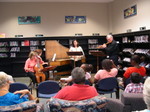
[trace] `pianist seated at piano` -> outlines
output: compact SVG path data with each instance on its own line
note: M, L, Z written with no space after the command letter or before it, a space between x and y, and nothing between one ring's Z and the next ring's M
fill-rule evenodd
M83 55L79 56L70 56L70 59L74 61L72 61L72 65L74 68L74 63L75 65L75 67L80 67L82 63L82 58L84 57L84 53L82 48L83 47L79 46L79 44L77 40L73 40L72 42L72 46L70 47L69 52L71 51L72 52L82 52ZM75 60L75 63L74 62Z

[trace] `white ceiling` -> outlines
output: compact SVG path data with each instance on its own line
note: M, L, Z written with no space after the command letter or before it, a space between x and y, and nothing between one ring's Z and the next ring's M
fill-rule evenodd
M0 0L0 2L83 2L96 3L106 3L114 1L115 0Z

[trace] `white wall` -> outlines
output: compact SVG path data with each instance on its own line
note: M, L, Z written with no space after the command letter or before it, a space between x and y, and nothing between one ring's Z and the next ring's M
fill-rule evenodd
M36 33L37 34L44 34L44 36L71 36L76 34L74 33L81 33L84 35L92 35L92 33L99 33L103 35L104 35L108 34L109 30L109 26L108 19L109 21L108 10L108 4L102 3L0 3L0 15L1 13L0 20L0 33L6 33L7 38L8 37L13 37L16 35L24 35L24 37L34 37ZM36 24L18 25L18 16L41 16L41 24ZM64 17L69 15L74 16L86 16L87 18L87 23L85 24L66 24L64 21Z
M109 28L111 33L112 31L115 34L119 33L123 33L127 31L127 29L132 29L132 31L139 31L139 27L141 27L145 26L147 28L145 29L150 29L150 0L115 0L115 1L110 4L112 5L109 5L109 9L111 12L112 19L111 20L110 28ZM138 15L134 16L124 19L124 15L123 13L124 9L126 9L136 4L137 6L137 14Z

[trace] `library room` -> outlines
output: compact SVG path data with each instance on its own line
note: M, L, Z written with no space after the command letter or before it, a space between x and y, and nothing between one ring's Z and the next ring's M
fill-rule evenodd
M21 112L25 111L38 112L119 112L150 112L150 38L150 16L149 12L150 8L148 4L150 4L150 0L0 0L0 11L1 15L0 20L0 112L12 111L17 111Z

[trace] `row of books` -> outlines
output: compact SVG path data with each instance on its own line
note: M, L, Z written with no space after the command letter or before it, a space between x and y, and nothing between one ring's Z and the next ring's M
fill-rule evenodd
M8 42L0 42L0 47L7 46L8 46Z
M5 47L1 47L3 48L0 48L0 52L9 52L9 49Z
M9 56L5 53L0 53L0 58L4 58Z
M122 52L128 52L132 54L137 53L141 54L145 54L149 55L150 53L150 49L134 49L130 48L126 48L122 50L124 51Z
M134 39L132 39L127 37L123 37L122 39L122 43L145 43L149 42L149 36L147 35L144 35L140 36L134 36Z
M88 39L88 44L98 44L98 39Z
M123 52L128 52L132 54L134 53L134 49L130 48L127 48L123 49Z
M88 48L91 49L98 49L96 48L100 45L88 45Z
M20 47L12 47L10 51L11 52L20 52Z
M10 46L18 46L18 42L16 41L10 41Z

